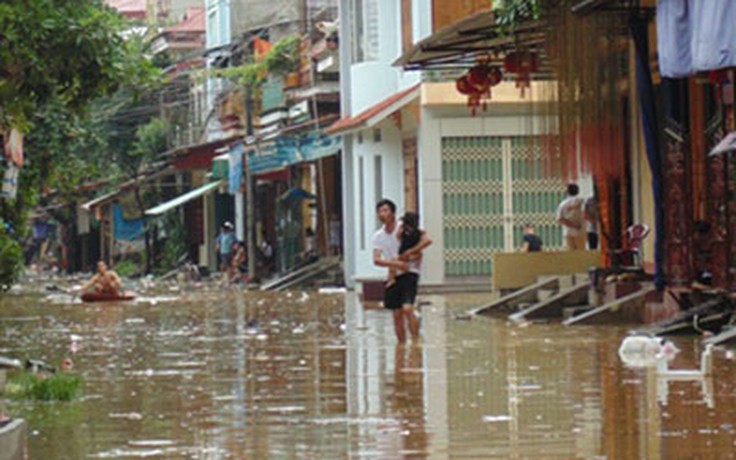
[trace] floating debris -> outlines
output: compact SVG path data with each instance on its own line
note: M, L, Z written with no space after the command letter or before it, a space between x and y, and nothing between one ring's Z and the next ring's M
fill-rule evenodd
M143 419L142 414L135 412L128 413L111 413L107 416L112 419L121 419L133 421L139 421Z

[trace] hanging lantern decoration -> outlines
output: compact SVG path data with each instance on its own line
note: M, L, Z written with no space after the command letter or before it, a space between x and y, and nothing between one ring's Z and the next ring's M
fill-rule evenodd
M507 72L516 74L516 87L521 89L521 97L524 97L526 89L530 87L531 79L531 73L539 71L539 59L537 54L529 51L516 51L507 54L504 60L504 67Z
M456 80L456 88L461 94L469 96L467 105L471 108L471 112L474 117L477 113L478 108L482 106L483 110L487 110L487 103L491 98L491 87L500 83L503 77L499 68L489 66L485 63L479 63L470 69L466 75L461 77Z
M471 109L474 116L477 108L480 104L480 100L477 93L475 86L471 84L468 80L468 76L466 75L461 77L456 80L456 88L460 94L468 96L468 100L467 104Z

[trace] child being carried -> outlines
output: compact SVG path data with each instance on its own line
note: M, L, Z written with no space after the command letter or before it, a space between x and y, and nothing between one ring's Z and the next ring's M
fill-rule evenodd
M421 260L421 255L413 257L401 257L406 253L413 248L418 245L421 240L423 231L419 229L419 217L417 213L407 211L401 219L401 227L399 231L400 246L399 249L399 259L409 262L415 262ZM394 268L390 268L386 288L395 284L398 271Z

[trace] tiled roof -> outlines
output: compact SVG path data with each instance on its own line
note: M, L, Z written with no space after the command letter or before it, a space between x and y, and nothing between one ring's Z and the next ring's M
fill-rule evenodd
M380 121L391 113L401 108L402 106L411 101L418 91L420 84L416 84L391 96L372 106L357 115L344 117L336 122L325 131L329 134L335 134L356 129L363 127L368 127Z

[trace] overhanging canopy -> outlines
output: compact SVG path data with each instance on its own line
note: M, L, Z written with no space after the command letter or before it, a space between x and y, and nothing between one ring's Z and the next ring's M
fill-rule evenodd
M180 196L145 211L145 214L149 216L157 216L182 205L190 201L213 191L221 185L223 181L215 181L217 182L212 182L198 188L190 191Z
M479 57L487 57L492 53L490 64L502 66L502 54L522 48L529 51L537 52L542 59L541 74L548 73L543 45L545 41L545 23L541 21L530 21L517 25L512 34L503 34L495 22L491 10L485 10L443 28L419 42L392 64L396 66L400 66L407 70L453 69L470 67L476 64Z
M124 183L119 186L114 190L108 193L104 194L82 204L81 203L81 208L85 210L90 211L100 206L105 205L117 199L123 195L132 191L135 190L136 186L141 186L150 181L169 174L173 173L173 168L166 167L158 171L146 173L149 174L136 180L131 180Z
M412 86L394 94L354 116L348 116L341 119L324 131L329 135L344 134L372 127L384 120L387 117L419 97L420 87L420 83Z

